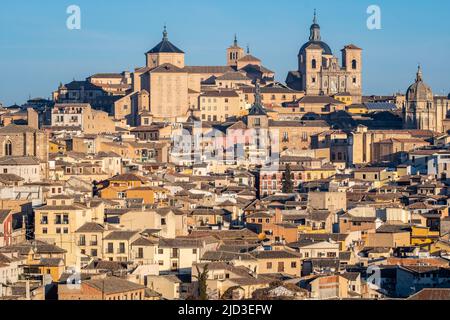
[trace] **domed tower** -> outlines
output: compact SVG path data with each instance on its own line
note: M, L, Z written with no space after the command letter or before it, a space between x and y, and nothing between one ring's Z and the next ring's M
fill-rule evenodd
M313 23L310 28L310 34L309 41L302 46L299 51L298 57L299 61L299 68L300 72L303 69L306 62L306 49L312 45L316 48L321 49L321 53L324 55L332 55L332 51L328 44L327 44L321 40L321 31L320 26L317 21L317 15L316 10L314 12ZM319 61L316 62L319 63Z
M324 61L331 58L333 56L332 51L328 44L327 44L321 40L321 34L320 27L317 21L317 15L315 10L314 15L313 22L310 28L310 32L309 41L307 42L300 48L298 56L298 71L301 78L301 90L305 90L306 94L319 94L321 91L321 72L324 66Z
M423 76L421 67L419 64L416 76L416 81L408 89L406 93L406 103L404 111L404 126L408 129L416 129L438 131L437 120L437 113L435 109L432 89L423 81Z
M185 53L170 42L168 38L168 34L166 26L164 26L163 35L163 40L153 48L146 53L146 64L148 68L154 68L159 66L163 64L169 63L179 68L184 68L185 64Z

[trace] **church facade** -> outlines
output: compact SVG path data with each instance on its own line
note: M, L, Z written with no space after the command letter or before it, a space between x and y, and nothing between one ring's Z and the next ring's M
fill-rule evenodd
M416 80L408 89L406 93L406 101L403 110L403 119L405 129L410 129L429 130L440 133L444 133L447 129L445 123L446 122L450 106L449 105L449 97L439 96L434 96L431 87L426 84L423 80L423 75L421 67L419 66L416 76Z
M298 55L298 70L289 72L285 83L292 89L303 91L308 95L333 95L345 93L351 95L354 103L361 103L362 89L362 49L352 44L346 46L341 50L342 54L342 65L340 65L338 57L334 56L330 47L321 38L320 27L318 23L316 14L315 13L313 23L310 28L310 34L309 41L302 46Z

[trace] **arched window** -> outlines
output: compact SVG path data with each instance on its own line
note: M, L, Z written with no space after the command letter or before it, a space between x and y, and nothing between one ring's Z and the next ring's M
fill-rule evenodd
M7 141L5 144L5 150L4 152L5 156L11 156L12 154L12 143L11 141Z
M352 69L357 69L357 62L354 58L352 61Z
M316 59L313 59L312 62L312 69L316 69L317 65L317 63Z

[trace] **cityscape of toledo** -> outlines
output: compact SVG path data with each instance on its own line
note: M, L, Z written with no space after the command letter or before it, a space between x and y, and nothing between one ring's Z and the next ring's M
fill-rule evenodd
M262 36L252 40L251 46L239 35L260 27L248 22L248 30L221 30L223 51L214 65L187 63L200 60L177 43L183 26L170 21L171 9L166 10L168 24L146 20L146 52L132 48L138 64L129 70L111 69L78 77L61 67L58 74L65 76L35 98L27 93L37 91L18 82L13 85L23 89L23 100L10 105L7 89L0 87L0 184L0 300L177 300L188 301L292 300L450 300L450 95L430 86L439 71L422 61L408 70L409 85L390 89L390 95L365 85L372 76L365 66L372 65L357 33L349 35L325 28L323 15L336 16L325 24L340 29L342 12L332 12L318 1L308 1L309 5L297 4L309 18L307 22L291 22L297 29L282 31L280 21L264 20L265 27L280 28L280 40ZM96 17L74 4L60 13L66 33L89 27L89 22ZM263 47L297 47L289 62L292 71L280 73L264 57ZM368 22L352 28L380 29L386 11L374 4L361 14ZM211 46L199 32L197 46ZM383 77L388 79L397 75L394 65ZM33 81L37 84L47 81L44 73ZM417 47L427 41L418 32ZM379 52L389 50L392 43L386 42ZM414 50L406 54L419 62ZM440 85L450 90L448 81ZM328 43L342 43L335 48ZM411 22L410 33L416 32Z

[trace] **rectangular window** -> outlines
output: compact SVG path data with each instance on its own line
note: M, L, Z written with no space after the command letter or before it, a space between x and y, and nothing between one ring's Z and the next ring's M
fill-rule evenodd
M139 249L138 247L138 252L137 256L138 254L137 258L139 259L143 259L144 253L144 251L142 247L140 247Z

